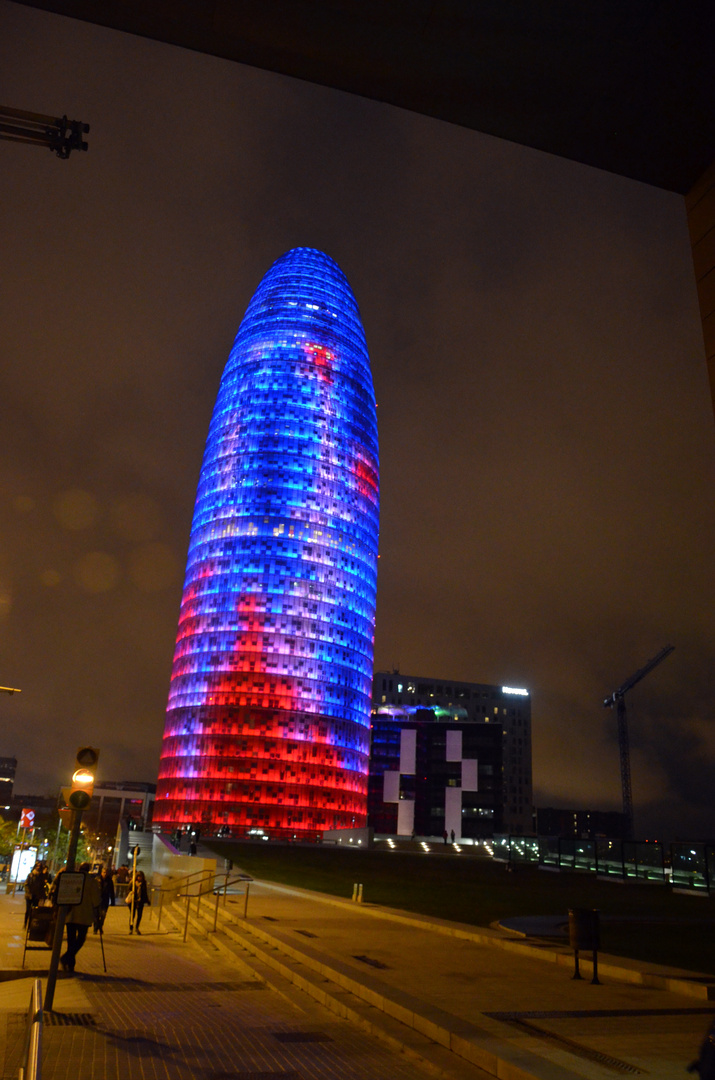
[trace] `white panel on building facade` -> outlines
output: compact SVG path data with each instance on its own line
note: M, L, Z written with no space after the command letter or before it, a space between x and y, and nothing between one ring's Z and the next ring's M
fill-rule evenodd
M469 791L474 792L478 791L478 761L475 759L462 759L461 782L461 787L463 791Z
M460 788L454 787L447 787L445 790L445 829L449 835L453 830L457 839L461 838L462 814L462 792Z
M383 778L383 802L390 803L395 803L399 802L400 777L400 773L396 771L385 771Z
M414 729L403 729L400 734L400 774L414 775L416 772L416 743L417 731Z
M446 761L462 761L462 730L446 730Z
M404 799L399 801L398 806L397 835L411 836L414 830L414 812L415 804L414 800L406 800Z

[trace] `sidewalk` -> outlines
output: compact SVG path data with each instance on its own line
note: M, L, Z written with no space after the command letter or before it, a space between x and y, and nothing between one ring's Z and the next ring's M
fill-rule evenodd
M202 933L203 951L182 941L185 909L164 910L159 932L154 909L146 912L141 937L128 936L124 908L110 909L104 938L108 972L103 974L99 939L91 934L78 959L78 977L58 979L54 1014L45 1018L43 1080L127 1080L155 1078L210 1080L401 1080L422 1075L469 1080L496 1076L503 1080L611 1080L616 1075L646 1075L657 1080L681 1076L697 1052L715 1007L708 999L708 979L601 956L601 986L590 984L590 964L583 963L584 981L572 982L573 961L564 946L503 931L476 928L264 883L251 883L247 919L243 920L244 896L230 896L220 909L219 933L212 933L214 905L204 899L197 919L192 901L190 925ZM21 973L24 898L0 895L0 1021L6 1049L3 1077L14 1077L33 970L47 971L49 950L27 953L28 975Z
M214 952L210 957L191 944L184 945L168 924L157 931L156 912L145 911L141 937L127 935L127 912L118 906L109 910L104 939L108 973L103 972L99 938L90 933L77 961L77 977L59 975L53 1013L44 1015L42 1080L151 1080L167 1078L179 1080L330 1080L374 1080L379 1077L412 1080L417 1070L404 1056L378 1043L368 1042L357 1029L314 1004L306 995L278 993L239 959L228 962ZM0 906L0 1057L3 1078L16 1077L33 977L47 973L50 950L27 952L27 971L22 971L24 897L1 895Z
M502 931L477 928L264 883L251 885L247 920L225 925L224 932L253 952L256 958L338 1010L345 992L373 1009L453 1050L453 1056L478 1064L490 1075L551 1080L573 1077L604 1078L616 1074L645 1075L664 1080L681 1075L696 1055L715 1009L708 997L710 978L601 955L599 963L600 985L591 985L591 964L582 956L583 981L572 981L573 957L566 946ZM234 898L226 905L242 915L243 899Z

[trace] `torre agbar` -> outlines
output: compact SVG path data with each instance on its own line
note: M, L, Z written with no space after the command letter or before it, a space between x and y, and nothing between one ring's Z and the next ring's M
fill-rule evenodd
M263 278L248 307L227 362L210 425L196 499L167 709L154 820L170 828L197 823L202 830L313 838L324 829L364 826L366 818L379 507L376 409L368 353L358 308L344 274L333 260L315 249L297 248L279 258Z

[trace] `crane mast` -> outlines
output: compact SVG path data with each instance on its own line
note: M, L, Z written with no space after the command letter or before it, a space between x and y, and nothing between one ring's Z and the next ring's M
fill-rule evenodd
M628 839L633 838L633 804L631 784L630 755L625 694L674 651L674 646L668 645L631 676L603 702L605 708L616 707L620 761L623 808L623 813L625 820L625 834Z

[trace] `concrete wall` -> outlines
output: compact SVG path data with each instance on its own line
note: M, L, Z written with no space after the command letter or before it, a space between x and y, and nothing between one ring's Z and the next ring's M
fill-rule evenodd
M187 875L195 875L201 872L210 872L215 878L217 863L216 859L193 856L186 854L179 854L170 842L159 834L153 834L153 869L152 884L156 886ZM198 892L200 883L198 879L195 884L189 885L189 892ZM206 890L206 884L202 885L202 891Z

